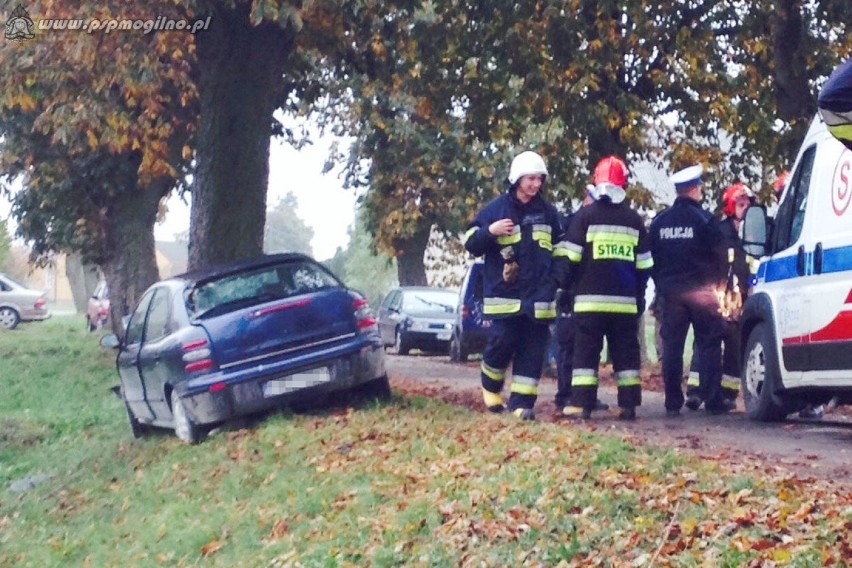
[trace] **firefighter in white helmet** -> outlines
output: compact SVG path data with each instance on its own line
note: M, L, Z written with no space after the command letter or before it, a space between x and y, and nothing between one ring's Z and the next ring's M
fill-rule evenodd
M484 256L484 316L492 321L489 339L483 354L481 369L482 392L486 407L494 413L505 410L502 394L506 372L511 363L513 369L508 410L514 415L525 420L534 419L534 410L545 352L549 338L549 325L556 316L555 295L558 283L567 264L567 254L557 210L540 195L549 174L544 161L536 152L525 151L512 160L507 180L508 190L489 203L474 219L464 236L464 246L474 256Z

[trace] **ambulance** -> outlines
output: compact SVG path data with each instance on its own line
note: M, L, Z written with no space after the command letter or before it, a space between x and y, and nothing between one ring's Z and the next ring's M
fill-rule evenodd
M742 320L742 387L747 414L752 420L777 421L810 405L852 403L852 152L830 134L818 114L814 119L797 156L790 180L782 195L774 220L767 219L765 209L751 207L744 222L743 237L746 252L762 259L754 287L745 305Z

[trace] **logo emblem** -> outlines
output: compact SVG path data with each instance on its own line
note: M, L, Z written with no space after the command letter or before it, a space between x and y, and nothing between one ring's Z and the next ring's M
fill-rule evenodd
M12 13L5 26L5 39L20 42L35 38L34 29L34 24L27 12L20 4Z
M833 210L837 216L842 216L848 209L852 200L852 153L848 150L844 150L837 164L832 181L832 192L831 197Z

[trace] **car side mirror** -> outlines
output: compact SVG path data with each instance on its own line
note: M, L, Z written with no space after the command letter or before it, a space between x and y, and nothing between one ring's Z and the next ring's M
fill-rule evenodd
M107 348L112 349L116 349L120 347L121 343L117 335L113 334L109 334L102 336L99 342L101 346Z
M757 206L751 206L746 212L743 222L743 247L746 254L755 258L760 258L766 254L766 249L768 233L768 227L766 211L763 207Z

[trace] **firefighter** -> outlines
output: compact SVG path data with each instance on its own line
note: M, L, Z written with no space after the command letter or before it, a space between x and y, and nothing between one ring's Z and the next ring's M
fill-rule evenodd
M573 405L571 398L571 383L572 379L574 344L575 336L573 318L573 296L572 289L573 283L569 276L564 282L560 282L560 288L557 298L557 310L558 314L554 332L554 339L556 343L557 383L557 390L554 401L559 412L564 412L564 408ZM594 185L588 185L586 189L582 207L594 203L593 195ZM568 228L576 213L562 216L561 220L563 231L567 232ZM598 399L595 404L595 410L608 410L609 406Z
M562 231L557 210L540 195L548 175L544 160L536 152L526 151L513 158L507 180L508 190L488 204L476 217L464 235L464 246L474 256L484 256L484 316L492 321L489 338L481 362L481 380L485 405L491 412L501 412L506 409L501 395L507 370L511 362L513 368L508 409L512 414L524 420L534 420L534 406L549 336L549 325L556 317L555 294L567 261L567 250L562 242Z
M746 212L754 202L755 195L745 184L737 182L724 191L722 199L724 217L719 226L727 247L727 280L722 301L722 315L726 322L722 348L722 371L721 388L722 396L727 400L735 402L739 394L741 369L739 356L740 348L740 320L743 305L748 293L749 285L752 275L756 274L759 263L746 254L740 236L741 225ZM700 355L695 350L687 383L687 397L685 405L692 410L697 410L703 402L700 392L699 369Z
M567 242L574 296L573 304L575 335L571 391L572 405L563 409L563 415L572 418L589 418L597 400L599 362L605 336L608 344L618 388L619 419L634 420L636 416L635 408L641 404L640 351L638 336L639 315L644 311L645 286L653 263L646 231L641 217L625 202L628 173L625 163L617 156L608 156L598 163L594 172L594 203L580 210L568 229Z
M820 92L818 99L819 113L826 124L830 133L843 143L846 147L852 150L852 58L836 68L832 73Z
M665 386L665 408L669 416L678 416L684 403L684 396L682 388L684 343L690 323L693 327L700 361L699 366L701 397L709 414L723 414L735 407L721 396L721 344L725 329L718 293L724 289L727 270L727 249L718 222L711 213L701 208L703 166L695 165L676 172L671 178L677 194L674 204L656 217L651 225L650 234L654 265L653 276L662 310L663 374Z

